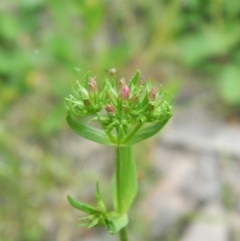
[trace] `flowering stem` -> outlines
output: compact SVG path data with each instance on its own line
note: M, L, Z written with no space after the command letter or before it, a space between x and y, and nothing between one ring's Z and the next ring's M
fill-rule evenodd
M131 146L122 146L118 145L117 147L116 145L116 159L115 182L115 204L117 212L122 214L127 212L131 206L132 203L136 195L138 187L137 180L137 176L136 165L133 157L132 148Z
M126 189L126 182L128 183L132 181L131 178L127 178L129 177L129 163L131 166L132 154L132 149L131 147L127 147L117 146L116 149L116 174L115 172L116 177L115 181L116 181L116 197L117 204L116 202L117 208L116 206L118 213L122 213L126 212L128 208L128 204L124 201L126 201L126 195L129 196L128 191L130 190ZM122 228L119 233L120 241L128 241L128 236L126 227ZM135 176L133 172L132 174L134 176Z
M118 145L117 147L116 145L116 159L115 182L115 186L116 208L119 213L126 213L129 209L136 195L138 187L137 180L137 175L135 161L133 157L132 147L130 146L122 146ZM127 227L125 227L121 229L119 233L120 241L128 241Z
M138 189L138 185L136 165L133 155L132 148L133 145L154 135L162 129L172 115L171 107L162 91L157 91L148 80L145 84L139 83L140 72L137 70L128 83L123 78L119 80L119 85L115 84L114 80L108 78L104 80L104 84L102 90L98 89L96 79L86 77L83 84L77 82L77 88L73 90L73 94L66 98L66 107L68 111L67 121L72 130L82 137L100 144L106 145L115 146L116 155L115 172L113 178L113 191L112 189L114 207L114 211L107 212L100 194L99 186L97 183L96 192L97 206L93 207L75 200L69 196L68 199L71 205L89 215L80 221L87 221L84 225L90 228L97 226L104 225L111 234L119 233L120 241L128 241L127 229L126 227L129 221L128 216L128 212L136 196ZM102 128L96 128L77 121L71 116L82 117L88 117L93 116L93 120L98 121ZM141 127L145 124L148 124L143 128Z
M121 153L120 146L117 146L116 149L116 188L117 204L117 209L120 214L122 211L122 206L121 189L121 181L122 177L121 168Z

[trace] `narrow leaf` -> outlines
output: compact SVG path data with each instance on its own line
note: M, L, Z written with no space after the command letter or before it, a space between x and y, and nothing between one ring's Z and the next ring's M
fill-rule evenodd
M67 117L67 121L72 130L77 134L87 139L101 144L108 145L113 145L113 144L105 133L105 132L99 129L95 128L89 126L76 121L72 118L70 114L68 114Z
M97 182L96 187L96 195L95 193L97 201L97 205L101 211L105 213L106 212L106 208L103 202L100 192L99 182Z
M136 85L140 75L140 71L138 70L137 70L130 80L129 85L129 86L131 90L132 86Z
M122 144L127 145L129 145L130 146L148 138L158 133L167 123L169 119L166 120L162 122L158 122L150 125L142 129L141 129L134 135L125 143Z
M77 209L82 211L83 212L90 214L93 214L94 213L96 209L93 207L86 204L80 202L76 200L69 195L68 194L67 198L70 204Z
M98 225L99 219L97 216L95 219L94 217L93 221L92 219L88 226L88 228L91 228Z
M84 83L84 87L87 89L88 89L89 75L90 71L88 71L85 75Z

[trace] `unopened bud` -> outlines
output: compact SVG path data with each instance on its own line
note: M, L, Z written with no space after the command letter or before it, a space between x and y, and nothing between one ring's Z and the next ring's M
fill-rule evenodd
M156 89L157 88L153 87L152 88L150 91L149 95L149 99L150 101L154 101L156 97Z
M134 105L138 102L139 98L139 96L140 95L136 94L132 96L130 100L130 102L133 106Z
M121 79L120 77L118 88L119 86L120 91L126 84L126 80L122 77Z
M116 69L114 68L112 68L108 70L109 74L113 75L116 74Z
M120 93L120 98L123 100L128 100L129 96L129 91L130 93L129 87L126 85L125 85L121 88Z
M145 115L141 115L137 117L137 120L141 123L143 123L147 121L147 117Z
M155 109L153 104L152 103L148 103L148 111L153 111Z
M87 99L89 96L88 92L84 87L80 86L80 88L78 90L79 94L82 98L83 99Z
M127 106L123 106L123 111L125 114L129 113L129 108Z
M110 113L114 113L115 111L114 107L113 106L108 104L106 107L106 111Z
M84 99L83 101L84 105L88 107L92 106L92 104L90 100L88 99Z
M96 82L93 78L89 78L88 87L89 85L89 93L91 94L96 92L97 90L97 86Z

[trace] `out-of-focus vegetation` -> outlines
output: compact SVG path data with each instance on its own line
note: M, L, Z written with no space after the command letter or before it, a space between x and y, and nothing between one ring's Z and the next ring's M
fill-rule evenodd
M196 0L146 1L126 1L72 0L68 1L18 0L18 1L0 1L0 153L0 197L1 213L0 240L57 240L64 232L66 217L69 210L65 205L66 188L86 179L86 176L77 178L77 172L69 160L56 148L60 133L67 129L65 122L65 110L63 106L63 99L69 92L69 83L83 77L87 70L98 74L98 79L107 74L105 70L114 67L118 70L118 75L129 77L138 68L152 78L169 79L169 85L174 89L180 88L185 79L178 73L200 74L213 90L213 95L228 107L239 111L240 101L240 0L224 0L200 1ZM55 211L52 216L55 221L49 221L47 214L49 210ZM49 228L48 223L56 223ZM175 66L179 71L174 72ZM58 207L52 206L57 203Z

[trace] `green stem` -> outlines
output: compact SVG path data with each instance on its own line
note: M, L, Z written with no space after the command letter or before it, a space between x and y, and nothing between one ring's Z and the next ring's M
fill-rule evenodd
M116 159L115 182L115 199L114 197L116 207L116 211L121 214L127 213L132 204L137 192L138 187L137 182L137 175L135 162L133 157L132 148L131 146L121 146L117 145L116 148ZM124 228L120 230L120 241L128 241L127 230L125 226Z
M127 229L125 226L124 228L120 230L119 235L120 241L128 241L128 236Z
M110 132L108 132L106 126L104 126L100 120L99 115L98 118L100 124L102 128L108 136L110 140L114 143L116 143L116 137Z
M143 124L142 123L138 123L140 124L137 124L130 134L127 136L126 135L126 139L125 137L122 143L123 144L127 143L128 140L141 128Z
M122 169L122 165L123 163L121 161L122 157L121 148L122 147L118 146L116 148L116 179L117 201L117 210L120 214L123 210L123 205L122 190L122 184L121 186L122 175L121 171Z
M126 160L126 156L125 155L129 155L127 154L124 155L124 154L123 147L117 146L116 149L116 178L117 196L117 210L120 214L121 213L124 211L124 206L123 193L122 191L124 187L123 184L122 180L124 177L124 173L122 172L125 168L124 167L124 162L123 158ZM127 228L125 227L119 231L119 235L120 241L128 241L128 239ZM124 157L125 156L125 159Z
M115 192L116 208L117 212L122 213L127 213L137 193L138 186L137 181L137 176L136 165L133 157L132 148L131 146L116 146L116 159L115 182Z

